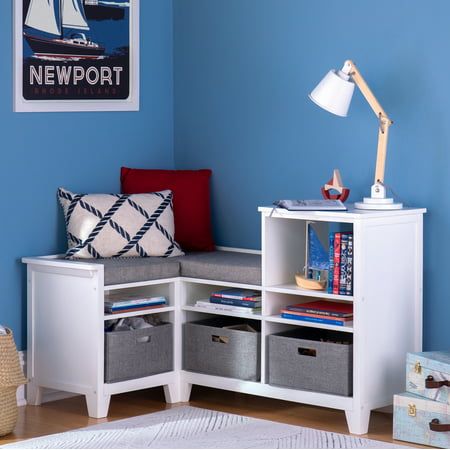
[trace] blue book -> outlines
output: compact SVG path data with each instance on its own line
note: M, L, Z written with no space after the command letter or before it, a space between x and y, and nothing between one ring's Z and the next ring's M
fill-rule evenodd
M348 255L348 251L349 233L342 233L341 238L340 266L339 289L339 295L346 295L346 287L347 271L348 263L347 259Z
M166 305L166 301L162 301L158 302L154 302L146 304L141 304L124 306L120 306L118 307L114 306L110 307L106 305L105 310L112 312L114 312L126 310L131 310L150 307L155 306L162 305Z
M332 294L333 292L333 285L334 263L334 238L335 234L336 233L333 232L329 233L329 259L328 280L328 293Z
M253 308L257 308L261 307L261 301L255 301L241 300L229 298L222 298L211 296L210 299L210 303L229 305L244 307Z
M344 322L342 321L330 319L326 319L304 316L296 315L292 314L282 313L281 316L282 318L296 320L309 322L327 324L331 325L344 326Z

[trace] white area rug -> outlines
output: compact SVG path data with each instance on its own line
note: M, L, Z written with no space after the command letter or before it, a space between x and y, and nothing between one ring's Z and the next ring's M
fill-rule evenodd
M181 406L164 411L92 426L68 432L37 438L3 446L0 448L52 449L69 448L73 449L82 448L127 448L131 449L150 448L170 449L189 448L207 449L234 448L244 449L249 448L285 448L289 449L316 448L407 448L388 443L290 425L186 406Z

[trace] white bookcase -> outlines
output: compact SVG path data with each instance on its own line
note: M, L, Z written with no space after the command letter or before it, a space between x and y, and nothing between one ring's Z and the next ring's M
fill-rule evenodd
M319 212L292 213L281 209L259 208L262 218L262 286L181 277L104 287L104 269L102 264L74 261L63 261L54 257L23 258L28 267L28 387L27 400L33 404L40 404L43 387L86 395L89 416L99 418L107 415L111 395L156 386L164 386L167 402L188 401L193 384L344 410L351 433L362 434L367 432L371 410L391 404L393 394L403 391L405 357L408 351L420 351L422 346L422 219L425 209L406 209L388 212L352 211L339 213ZM216 314L239 317L261 321L261 381L255 382L190 372L182 370L182 323L213 316L214 312L193 306L197 300L206 299L214 291L226 287L248 288L262 291L262 313L248 315L221 311ZM164 319L174 324L174 370L168 373L114 383L104 383L104 321L111 317L104 313L104 292L121 290L167 296L168 306L148 312L161 314ZM353 362L353 397L348 397L279 387L268 384L267 335L300 326L330 329L353 334L354 349ZM305 291L296 286L294 276L304 265L306 221L315 221L323 233L340 224L354 231L354 296L331 295L320 291ZM281 318L278 312L282 306L309 301L313 298L352 302L355 307L353 325L344 327L295 321ZM138 311L120 315L114 314L114 318L148 313Z
M397 211L373 211L351 210L347 212L290 212L282 209L260 208L262 220L263 292L263 332L264 336L295 326L322 328L353 333L353 397L346 397L310 392L296 392L292 397L297 401L345 410L349 431L356 434L367 433L371 410L392 404L392 394L404 391L404 373L406 353L412 351L420 351L422 347L422 237L424 209L404 209ZM353 230L353 271L354 279L352 296L333 295L322 291L308 291L298 288L294 280L295 273L305 266L305 229L307 221L313 221L324 234L339 227ZM336 326L294 321L278 317L280 307L290 304L310 301L314 298L353 303L354 317L352 326ZM262 340L263 371L263 384L265 380L266 338Z

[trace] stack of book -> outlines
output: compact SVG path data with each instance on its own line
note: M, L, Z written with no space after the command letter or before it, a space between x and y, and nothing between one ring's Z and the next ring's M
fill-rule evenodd
M353 295L353 234L350 232L333 232L329 234L329 261L328 284L328 293L342 295Z
M342 326L351 326L353 319L353 304L336 303L322 300L318 300L312 302L290 305L281 310L281 317L288 319L333 325Z
M167 304L166 298L162 296L153 297L149 296L140 296L115 293L105 296L104 311L109 314L116 314L158 308Z
M195 306L216 311L225 311L249 314L261 313L261 292L250 290L243 290L235 288L227 289L213 292L208 300L200 300L196 302Z

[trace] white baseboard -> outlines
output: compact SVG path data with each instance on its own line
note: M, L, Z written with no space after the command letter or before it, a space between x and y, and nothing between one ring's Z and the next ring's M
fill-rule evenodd
M63 399L73 397L80 394L76 394L48 389L44 389L42 397L42 403L44 403ZM17 390L17 395L16 393L17 400L17 404L19 407L27 405L26 396L26 385L21 385ZM25 375L27 373L26 362L26 351L20 351L19 354L19 359L22 369Z
M216 249L222 251L239 252L243 253L258 254L262 254L261 250L249 249L230 247L220 246L216 246Z
M19 407L22 406L26 406L27 402L26 403L25 390L25 385L22 385L18 387L16 395L17 400L17 404ZM24 375L26 372L26 353L24 352L18 352L19 356L19 361L22 368Z

